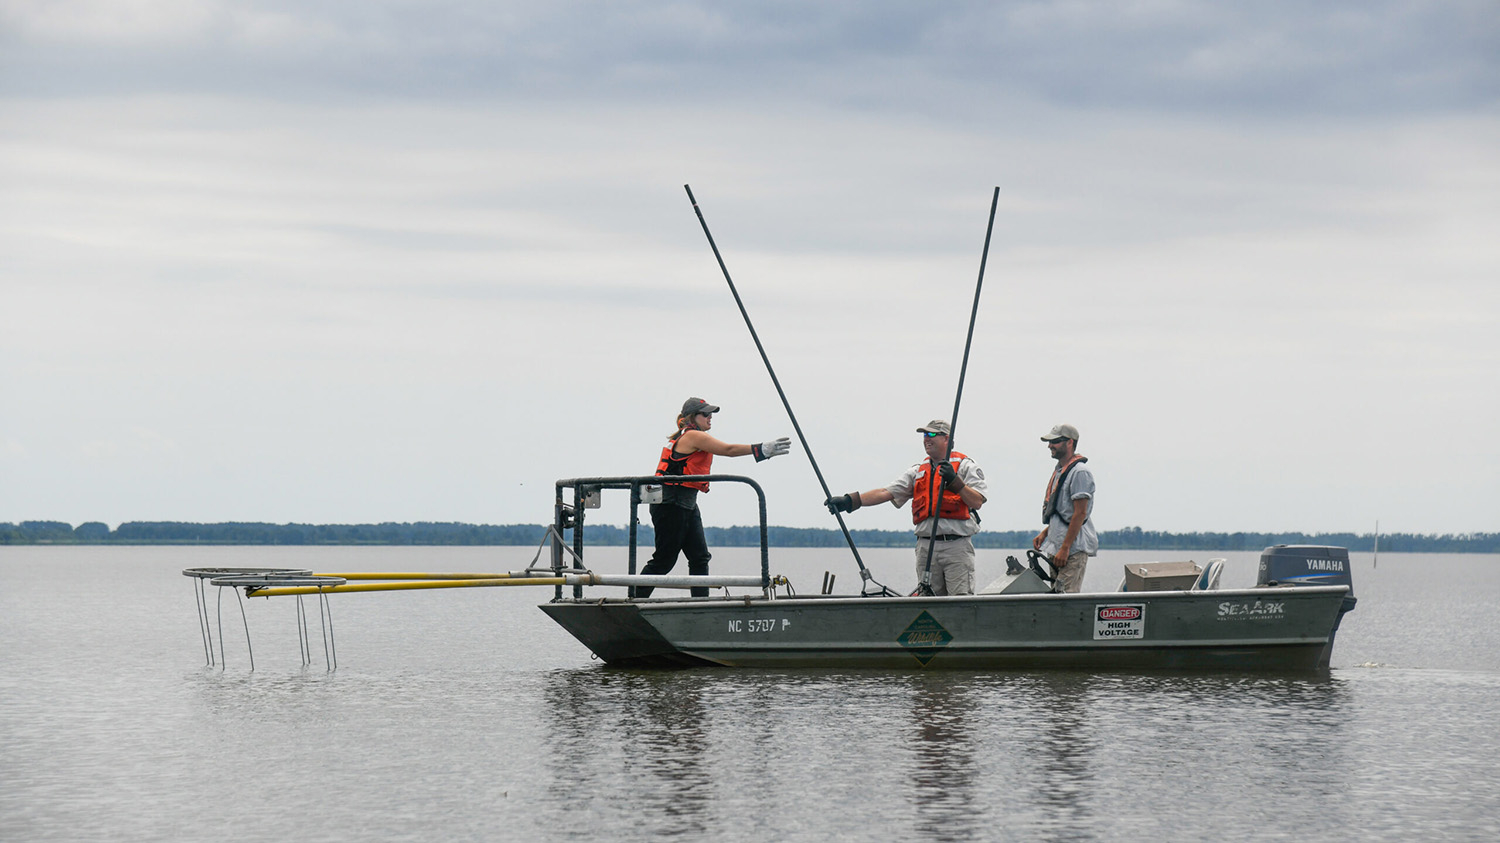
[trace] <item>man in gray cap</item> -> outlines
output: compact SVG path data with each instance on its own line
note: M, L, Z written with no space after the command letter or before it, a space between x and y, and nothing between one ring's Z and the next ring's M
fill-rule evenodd
M1053 591L1059 593L1076 593L1080 591L1088 558L1098 554L1098 536L1091 518L1095 486L1094 476L1086 465L1087 458L1076 453L1079 432L1075 426L1060 423L1042 437L1056 463L1044 496L1042 517L1045 527L1033 538L1033 547L1051 558L1057 570Z
M919 583L926 571L930 545L932 549L931 586L934 595L972 595L975 552L971 537L980 529L977 511L984 503L987 486L982 469L966 455L950 449L951 427L946 420L934 419L916 430L922 434L927 459L914 464L888 486L829 498L824 502L831 512L850 512L863 506L889 502L898 507L911 500L913 520L917 537L916 570ZM934 464L937 468L937 483L932 482Z

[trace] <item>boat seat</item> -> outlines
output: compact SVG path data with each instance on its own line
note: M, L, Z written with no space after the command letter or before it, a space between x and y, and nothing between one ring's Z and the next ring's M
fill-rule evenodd
M1202 573L1191 589L1195 591L1209 591L1218 589L1221 575L1226 559L1222 558L1212 558L1204 565Z

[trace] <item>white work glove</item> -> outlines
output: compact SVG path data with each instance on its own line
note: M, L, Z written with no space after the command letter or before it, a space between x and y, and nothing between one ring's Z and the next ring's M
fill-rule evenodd
M788 453L790 448L790 441L788 437L781 437L774 440L756 445L752 445L752 453L757 462Z

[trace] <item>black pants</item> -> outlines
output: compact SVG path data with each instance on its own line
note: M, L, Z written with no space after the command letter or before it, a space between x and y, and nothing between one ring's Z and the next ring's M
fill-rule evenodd
M650 505L650 512L655 534L655 552L640 573L652 575L665 575L674 568L680 552L687 557L690 575L707 575L711 554L707 547L700 511L696 505L691 510L665 503ZM636 597L648 597L655 588L651 586L637 586L635 590ZM707 587L695 587L691 589L692 596L708 596Z

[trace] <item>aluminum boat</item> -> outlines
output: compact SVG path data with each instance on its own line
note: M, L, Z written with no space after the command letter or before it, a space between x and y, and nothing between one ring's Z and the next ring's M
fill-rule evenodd
M652 501L656 476L578 478L558 481L552 537L552 573L577 585L556 587L554 599L539 608L608 664L631 667L865 667L925 669L1020 669L1317 671L1328 667L1339 622L1355 605L1348 552L1341 547L1280 545L1264 550L1255 588L1219 590L1222 561L1127 565L1118 592L1052 594L1035 553L1028 567L1010 558L1007 573L978 594L963 596L896 596L884 589L870 593L868 572L860 565L867 589L859 595L793 594L786 578L770 572L764 492L752 479L731 474L683 478L744 483L755 490L760 502L761 577L748 579L752 592L720 596L639 598L585 593L585 583L650 584L668 588L699 586L746 587L747 577L642 577L636 574L638 506ZM585 512L598 506L606 488L630 491L629 570L624 576L602 577L586 569Z

